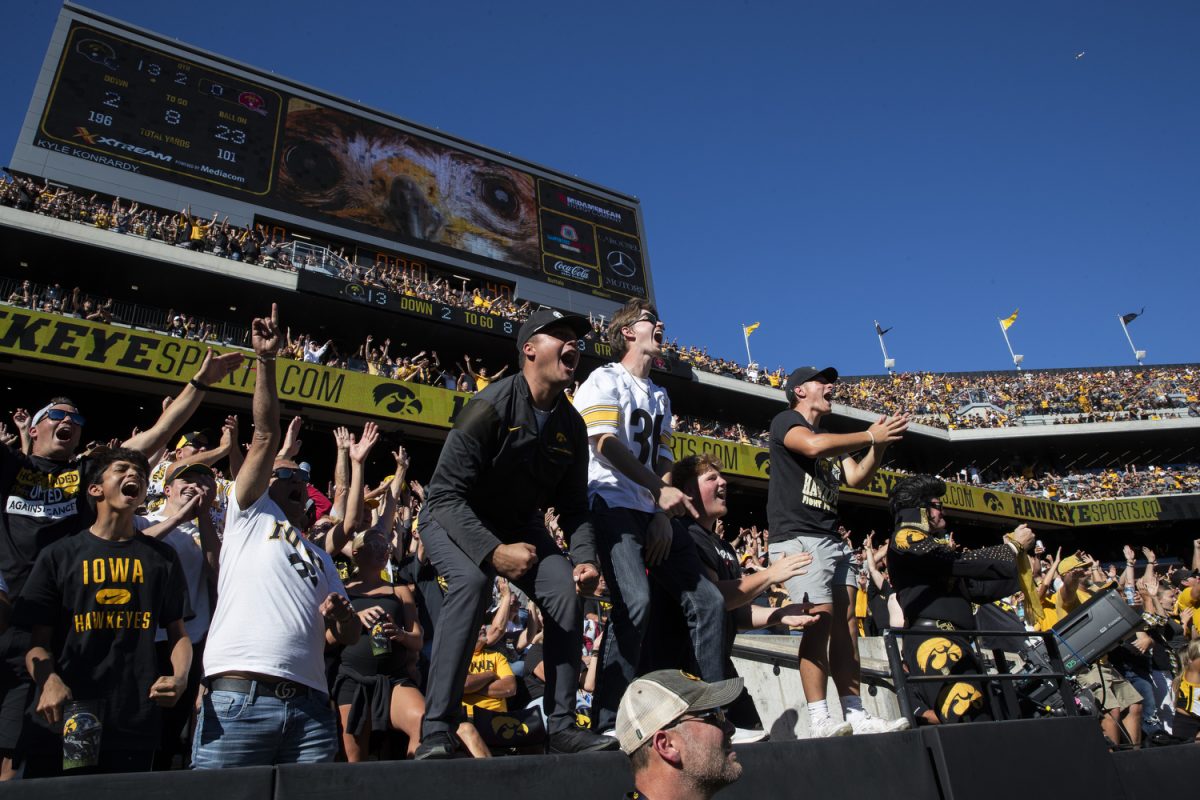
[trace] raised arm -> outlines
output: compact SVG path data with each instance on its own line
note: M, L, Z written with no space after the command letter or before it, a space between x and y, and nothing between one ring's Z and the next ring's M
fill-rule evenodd
M900 440L907 425L907 417L881 417L878 421L862 432L844 434L826 433L816 433L802 425L793 426L785 436L784 445L787 449L809 458L821 458L841 456L880 444L889 443Z
M877 590L881 589L885 580L884 576L877 566L877 557L873 543L874 530L866 538L864 545L864 552L866 565L870 577ZM881 548L885 554L887 549Z
M391 535L396 514L404 488L406 476L409 464L409 456L403 446L398 446L397 450L391 454L395 460L395 471L383 503L378 519L375 524L378 529Z
M364 529L368 526L360 526L359 522L364 506L364 497L363 488L364 484L365 462L379 437L377 425L369 421L364 424L361 436L358 441L351 444L348 453L351 464L351 476L347 502L347 515L344 526L347 538Z
M165 407L159 418L149 430L139 433L123 443L123 447L136 450L146 455L153 453L162 447L179 431L200 405L207 391L216 383L223 379L241 366L243 359L242 353L232 352L218 355L212 348L208 348L205 357L198 370L171 403Z
M278 394L276 383L276 357L280 342L279 313L277 304L272 304L270 317L253 319L251 328L252 346L256 355L256 375L253 399L253 412L254 430L249 448L234 488L237 507L244 509L256 502L269 486L275 458L281 436Z
M296 416L290 421L278 454L277 459L294 459L298 456L302 442L299 437L303 422L301 416Z

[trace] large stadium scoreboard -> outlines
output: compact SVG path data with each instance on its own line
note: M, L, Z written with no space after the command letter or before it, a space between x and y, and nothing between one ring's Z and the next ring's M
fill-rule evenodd
M68 4L60 16L12 162L13 170L165 207L218 210L245 225L269 210L271 218L361 244L418 256L453 269L514 282L521 296L562 307L603 309L632 297L653 299L639 207L634 199L272 76Z

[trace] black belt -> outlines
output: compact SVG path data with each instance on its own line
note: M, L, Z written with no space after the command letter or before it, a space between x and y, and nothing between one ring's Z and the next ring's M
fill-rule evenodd
M250 694L253 687L253 697L269 697L284 700L318 694L323 694L307 686L291 681L284 680L275 682L235 678L216 678L209 682L208 686L211 691L224 691L245 694Z

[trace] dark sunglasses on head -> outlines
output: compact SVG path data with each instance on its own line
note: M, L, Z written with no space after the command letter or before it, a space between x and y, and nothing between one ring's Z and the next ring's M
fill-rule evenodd
M310 478L310 474L308 470L290 468L285 467L273 470L272 474L274 478L282 480L288 480L295 477L305 482L309 482Z
M46 412L45 418L49 419L56 422L66 419L81 427L85 425L85 418L80 414L76 412L71 412L61 409L51 409Z
M664 728L664 730L674 727L686 721L697 721L719 727L724 727L726 720L724 708L717 708L706 711L693 714L679 719Z

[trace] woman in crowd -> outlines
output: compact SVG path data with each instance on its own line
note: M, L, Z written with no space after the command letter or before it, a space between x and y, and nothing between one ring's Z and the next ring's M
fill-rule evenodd
M416 656L423 642L414 599L407 586L393 584L384 578L392 547L386 535L373 528L355 538L352 545L355 576L345 584L353 608L364 622L364 634L357 643L343 650L333 692L338 705L344 747L348 762L364 761L370 749L370 736L373 731L399 730L408 735L408 754L410 758L419 741L421 720L424 714L424 699L417 687Z

